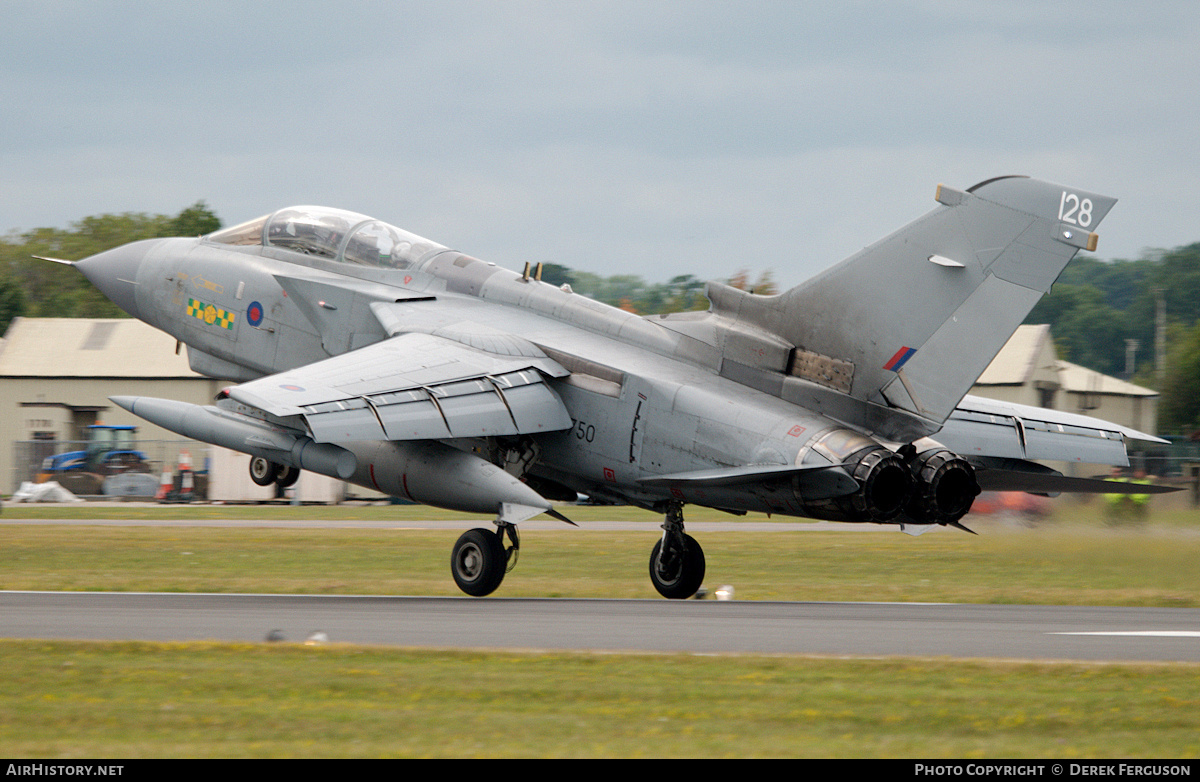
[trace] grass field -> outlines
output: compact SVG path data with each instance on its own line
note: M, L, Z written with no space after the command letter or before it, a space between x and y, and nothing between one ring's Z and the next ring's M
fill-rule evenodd
M442 595L460 594L449 577L449 551L460 530L429 531L404 528L406 518L465 518L458 514L411 506L307 508L229 506L102 508L29 508L5 507L6 524L0 525L0 588L34 590L173 591ZM707 586L731 585L742 600L946 601L953 602L1200 606L1200 527L1198 514L1182 511L1136 526L1110 527L1073 511L1030 528L981 519L978 536L942 528L915 538L892 531L843 525L832 531L708 532L699 535L708 561ZM613 518L654 521L653 514L626 508L571 508L582 527L523 531L520 562L497 593L508 597L656 597L646 574L648 556L658 532L608 532L588 529L588 521ZM13 522L16 515L59 517L68 512L111 518L260 518L263 526L245 528L54 525L23 525ZM293 519L306 518L391 520L394 529L302 529L270 526L273 520ZM732 520L732 516L701 510L689 514L693 521Z
M484 653L329 646L0 641L0 754L11 757L668 757L1193 758L1200 756L1200 666L738 656ZM915 538L887 532L704 532L710 587L729 582L740 599L875 600L1193 606L1200 604L1200 515L1185 511L1153 518L1144 526L1111 528L1071 507L1033 528L981 521L978 537L944 529ZM449 547L458 533L403 529L404 512L431 519L436 510L384 508L298 509L307 518L395 518L395 529L300 529L268 526L298 510L208 507L164 511L264 518L260 528L0 524L0 587L5 589L456 594L448 573ZM524 533L521 562L499 590L501 595L654 597L644 570L655 533L589 531L588 518L654 519L649 513L617 509L580 509L582 528ZM7 522L20 512L62 518L61 509L4 507ZM142 509L91 509L133 515Z
M1041 664L888 659L866 660L669 655L517 654L284 645L0 642L5 684L0 699L0 753L8 757L582 757L1195 758L1200 752L1200 670L1195 666Z

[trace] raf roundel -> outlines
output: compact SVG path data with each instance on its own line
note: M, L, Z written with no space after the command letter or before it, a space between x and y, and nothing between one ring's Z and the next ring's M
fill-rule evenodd
M260 325L263 319L263 308L260 302L254 301L249 304L247 311L247 320L251 326L256 327Z

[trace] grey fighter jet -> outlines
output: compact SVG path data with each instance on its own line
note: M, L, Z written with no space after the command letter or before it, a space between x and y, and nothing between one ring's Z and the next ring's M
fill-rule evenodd
M234 382L209 407L144 397L113 397L114 403L175 433L253 455L251 474L260 483L291 482L302 468L417 502L468 512L496 513L495 529L470 529L452 547L452 576L465 593L482 597L498 588L520 544L515 525L542 512L566 520L551 504L585 495L599 502L632 504L664 515L663 534L649 556L654 587L669 599L694 596L704 576L705 555L684 527L684 505L895 526L911 532L960 523L981 488L1041 493L1154 491L1150 487L1064 477L1034 459L1127 465L1125 438L1157 438L1092 418L966 396L973 383L1079 249L1095 249L1096 228L1114 204L1113 198L1024 177L1001 177L961 190L939 186L934 211L784 294L764 296L709 282L707 312L639 317L540 281L540 266L515 273L357 213L312 206L290 207L205 237L137 241L73 264L123 310L186 343L193 370Z

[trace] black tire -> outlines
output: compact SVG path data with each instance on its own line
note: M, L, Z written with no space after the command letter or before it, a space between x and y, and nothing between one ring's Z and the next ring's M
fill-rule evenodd
M501 536L487 529L477 528L465 532L456 542L452 550L451 567L453 577L460 590L469 595L479 597L489 595L499 587L506 573L507 559Z
M301 471L295 467L279 465L275 482L279 488L287 488L293 486L298 480Z
M663 596L670 599L686 599L694 596L701 586L705 573L705 558L702 549L696 540L689 535L683 534L685 549L681 557L672 567L671 563L666 563L666 569L660 569L659 556L662 545L661 538L654 546L651 553L649 565L650 578L656 590Z
M249 473L252 481L259 486L268 486L275 482L277 474L279 473L279 466L262 457L252 457L249 464Z

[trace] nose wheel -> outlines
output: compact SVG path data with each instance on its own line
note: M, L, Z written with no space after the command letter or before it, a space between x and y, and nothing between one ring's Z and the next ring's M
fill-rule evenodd
M664 521L662 539L656 543L652 550L649 562L649 571L652 584L661 595L670 599L686 599L695 595L702 584L705 573L705 559L702 548L695 539L683 531L682 503L673 503L669 508Z
M514 563L519 549L519 539L514 525L506 524L494 532L484 528L472 529L462 534L452 549L451 564L452 575L459 588L468 595L479 597L489 595L500 586L509 568L510 560ZM514 544L510 547L504 547L504 538L506 532Z

